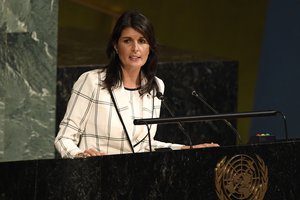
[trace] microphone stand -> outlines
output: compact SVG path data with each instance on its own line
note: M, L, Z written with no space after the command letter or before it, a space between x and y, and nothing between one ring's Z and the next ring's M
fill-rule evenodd
M191 150L193 148L192 145L193 147L192 142L190 136L188 134L185 130L181 122L179 121L178 120L177 124L180 130L181 130L188 140L188 142ZM173 117L175 117L174 113L173 113L165 102L163 98L162 102L163 104L171 115Z
M149 143L149 147L151 153L152 151L152 146L151 142L150 129L148 124L146 124L147 130L149 132L147 132Z
M193 97L194 96L203 103L215 114L219 114L218 111L217 111L209 104L202 98L200 96L194 89L192 92ZM235 134L238 139L239 143L242 143L242 140L240 134L238 132L228 120L224 119L223 120L230 128Z
M284 122L286 140L288 141L288 135L286 118L283 114L282 112L273 110L269 110L271 111L262 111L242 112L237 113L219 114L209 115L195 116L183 117L163 118L155 118L135 119L133 120L134 125L156 124L168 124L182 122L196 122L208 120L232 119L239 118L260 117L273 116L279 114L281 114L282 117Z
M157 93L157 98L161 100L164 106L172 117L173 117L174 119L175 115L171 110L165 101L164 95L160 92ZM185 135L188 140L188 142L191 150L193 147L192 142L190 137L188 133L185 130L181 122L179 121L178 120L177 124L182 133Z

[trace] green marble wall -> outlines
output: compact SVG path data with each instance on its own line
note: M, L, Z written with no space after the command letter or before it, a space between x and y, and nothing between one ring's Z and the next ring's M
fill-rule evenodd
M53 142L55 134L56 73L57 49L57 24L58 0L43 1L39 0L1 0L0 3L0 161L39 159L54 158L54 152Z

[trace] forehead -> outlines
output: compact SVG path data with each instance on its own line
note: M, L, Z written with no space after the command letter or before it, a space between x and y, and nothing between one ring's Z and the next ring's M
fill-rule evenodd
M144 35L134 29L135 28L129 27L127 27L123 29L121 33L121 36L119 37L124 37L139 38L144 37Z

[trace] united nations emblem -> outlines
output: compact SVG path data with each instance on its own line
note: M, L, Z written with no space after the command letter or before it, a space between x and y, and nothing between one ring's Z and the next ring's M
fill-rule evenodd
M257 155L255 155L255 159L249 156L244 154L240 154L228 159L226 155L218 164L215 169L215 181L216 191L217 195L220 200L263 200L265 194L267 189L268 183L268 169L263 160Z

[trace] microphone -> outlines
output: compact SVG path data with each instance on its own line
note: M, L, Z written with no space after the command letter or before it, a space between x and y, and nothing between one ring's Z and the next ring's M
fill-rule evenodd
M164 101L164 96L161 92L157 92L156 96L159 100Z
M201 94L199 95L194 89L192 92L192 95L196 97L199 100L206 106L215 114L219 114L218 111L217 111L208 103L207 102L202 96ZM224 119L223 120L230 129L234 132L238 139L239 143L242 143L241 137L237 130L233 126L228 120Z
M160 100L161 100L164 106L167 110L169 114L173 117L175 117L174 113L171 110L165 101L165 98L163 94L159 91L156 93L156 97ZM192 146L192 142L190 137L188 133L185 130L181 122L179 122L181 121L177 122L177 124L181 132L185 135L188 140L190 148L190 149L194 148Z

